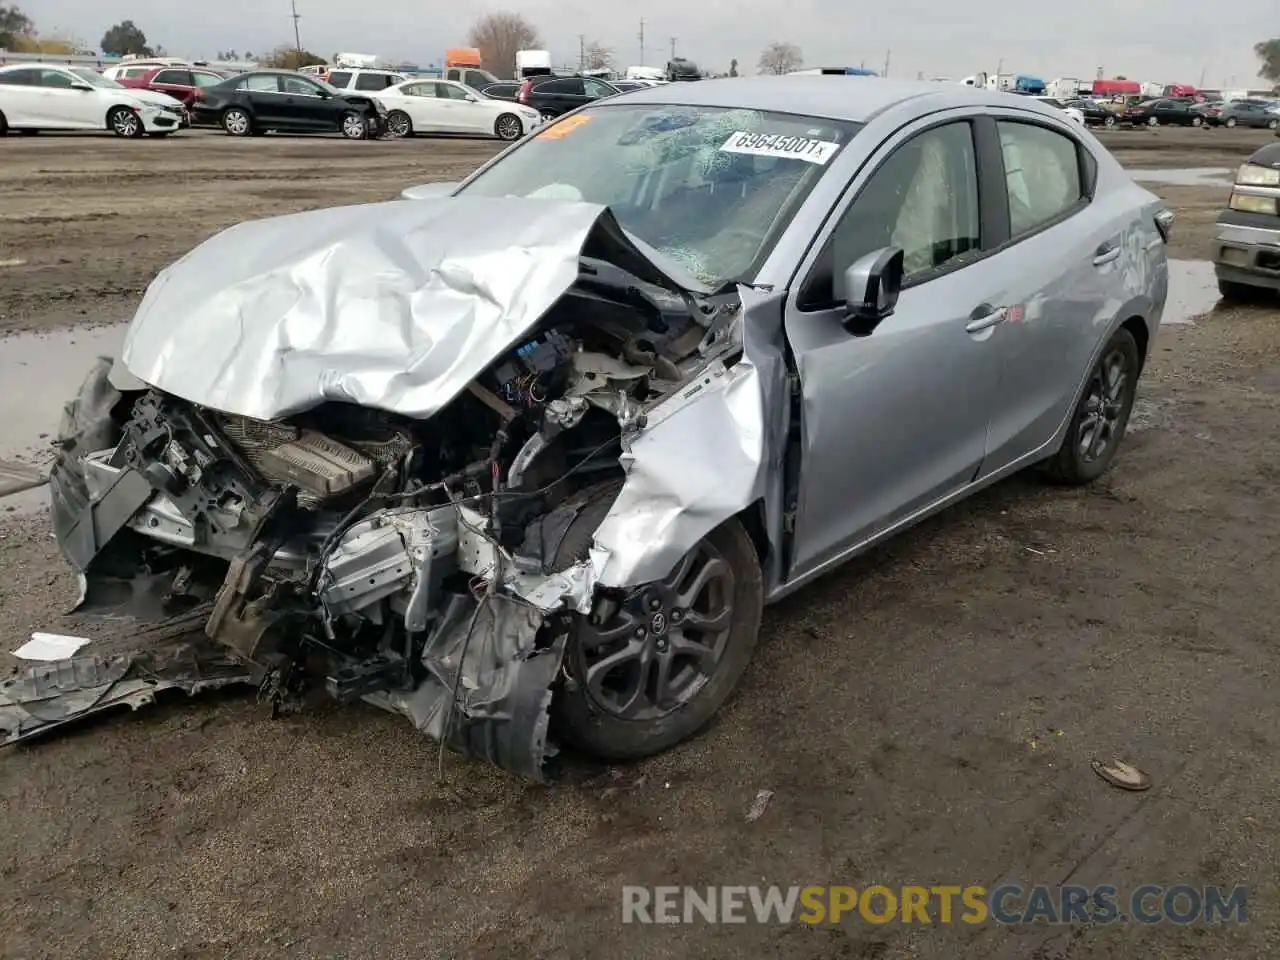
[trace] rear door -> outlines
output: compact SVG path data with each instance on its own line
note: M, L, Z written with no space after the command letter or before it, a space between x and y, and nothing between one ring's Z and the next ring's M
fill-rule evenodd
M253 114L264 128L290 128L291 120L286 116L285 99L281 92L277 74L250 74L245 79L244 90Z
M1041 449L1053 436L1070 410L1098 339L1118 305L1133 219L1131 208L1122 204L1118 211L1092 199L1098 169L1091 153L1074 129L1024 114L1000 113L983 122L984 136L998 136L998 149L991 151L993 164L1000 164L1003 189L996 199L1004 205L1001 227L1009 238L989 261L999 281L994 296L1006 315L992 336L1002 358L998 393L982 475L990 474Z
M22 68L0 72L0 108L10 126L35 126L41 105L40 69L36 68Z
M441 132L447 129L446 103L437 96L438 81L420 81L400 87L406 98L396 104L396 109L401 109L409 114L415 132Z

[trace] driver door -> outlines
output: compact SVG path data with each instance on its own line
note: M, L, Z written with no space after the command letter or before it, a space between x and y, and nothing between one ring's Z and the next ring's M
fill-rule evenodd
M999 386L1001 355L992 338L1003 315L996 300L1003 287L984 254L992 239L979 202L980 171L973 124L958 111L948 120L922 120L891 137L857 175L805 261L787 305L785 329L798 370L802 425L791 578L815 571L965 487L975 478L982 462ZM892 245L904 251L904 283L895 311L867 333L846 329L842 272L858 258Z

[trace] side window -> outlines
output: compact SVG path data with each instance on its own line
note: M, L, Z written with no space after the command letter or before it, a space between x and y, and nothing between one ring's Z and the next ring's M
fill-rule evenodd
M200 87L212 86L223 82L224 78L218 75L201 73L195 73L193 76L194 85Z
M456 68L450 68L447 72L445 79L453 81L461 80L460 70Z
M279 93L279 87L276 76L272 74L261 74L257 75L251 75L246 78L245 88L251 92L268 93Z
M583 83L586 95L594 97L601 98L613 95L613 90L605 84L590 78L585 78Z
M919 282L945 266L952 266L980 249L980 226L976 156L970 122L960 121L926 130L895 149L876 169L838 223L825 251L800 298L802 307L814 310L844 299L843 274L859 257L893 245L904 251L904 283Z
M436 94L435 90L436 84L432 83L418 83L408 85L402 88L403 92L408 96L417 97L435 98Z
M40 85L45 88L70 88L75 82L71 76L60 71L48 69L42 69L40 72Z
M386 84L386 76L382 74L372 73L361 73L356 76L354 87L355 90L364 91L377 91L385 88Z
M351 73L348 71L335 71L331 73L328 81L330 85L339 89L344 89L348 87L351 79Z
M540 93L564 95L584 95L583 80L573 78L566 78L537 85L536 90Z
M151 82L158 84L187 85L192 85L190 72L178 70L165 70L157 73Z
M1015 237L1031 231L1069 211L1082 200L1082 179L1077 145L1073 139L1045 127L1010 121L998 121L1009 203L1011 234Z
M437 83L437 96L443 99L460 100L465 100L468 94L461 87L446 83Z
M6 71L3 75L5 85L40 87L40 70L31 68Z
M320 95L321 89L311 82L301 77L285 76L279 76L281 90L287 94L302 96L311 96L315 97Z

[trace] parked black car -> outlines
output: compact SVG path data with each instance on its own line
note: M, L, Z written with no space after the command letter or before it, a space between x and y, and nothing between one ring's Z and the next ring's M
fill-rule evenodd
M621 92L611 84L597 78L573 76L568 77L551 75L527 78L518 91L517 101L537 109L547 119L559 116L587 103L617 95Z
M500 82L485 86L481 91L487 98L515 102L521 86L520 82Z
M1163 98L1143 102L1127 108L1124 113L1124 122L1135 125L1145 125L1153 127L1161 125L1173 125L1198 127L1203 125L1204 117L1195 101Z
M220 125L231 136L259 135L269 130L284 132L340 132L349 139L364 139L379 136L385 130L386 110L375 98L340 91L308 76L286 71L251 71L199 90L192 110L197 122Z
M1231 101L1222 104L1217 116L1210 120L1211 124L1229 127L1242 126L1254 128L1264 128L1275 130L1280 127L1280 113L1277 113L1277 105L1275 101L1250 98Z
M1077 99L1064 102L1064 106L1079 110L1088 126L1098 125L1109 127L1115 126L1118 121L1116 112L1108 109L1096 101L1087 99Z

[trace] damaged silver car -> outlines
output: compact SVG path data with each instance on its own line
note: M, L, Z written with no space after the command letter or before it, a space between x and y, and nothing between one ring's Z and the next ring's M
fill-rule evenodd
M82 579L81 610L153 624L202 622L208 645L166 658L79 659L40 667L0 687L0 724L15 741L105 705L146 703L156 690L248 682L282 710L302 705L314 691L399 712L437 741L537 780L561 743L607 758L644 757L699 730L737 687L758 639L762 607L899 530L1016 470L1038 464L1060 482L1088 483L1113 462L1165 301L1170 214L1082 128L1032 101L940 85L786 76L657 87L579 110L508 150L446 194L244 223L212 238L156 277L128 331L120 363L100 363L68 409L51 488L56 538Z

